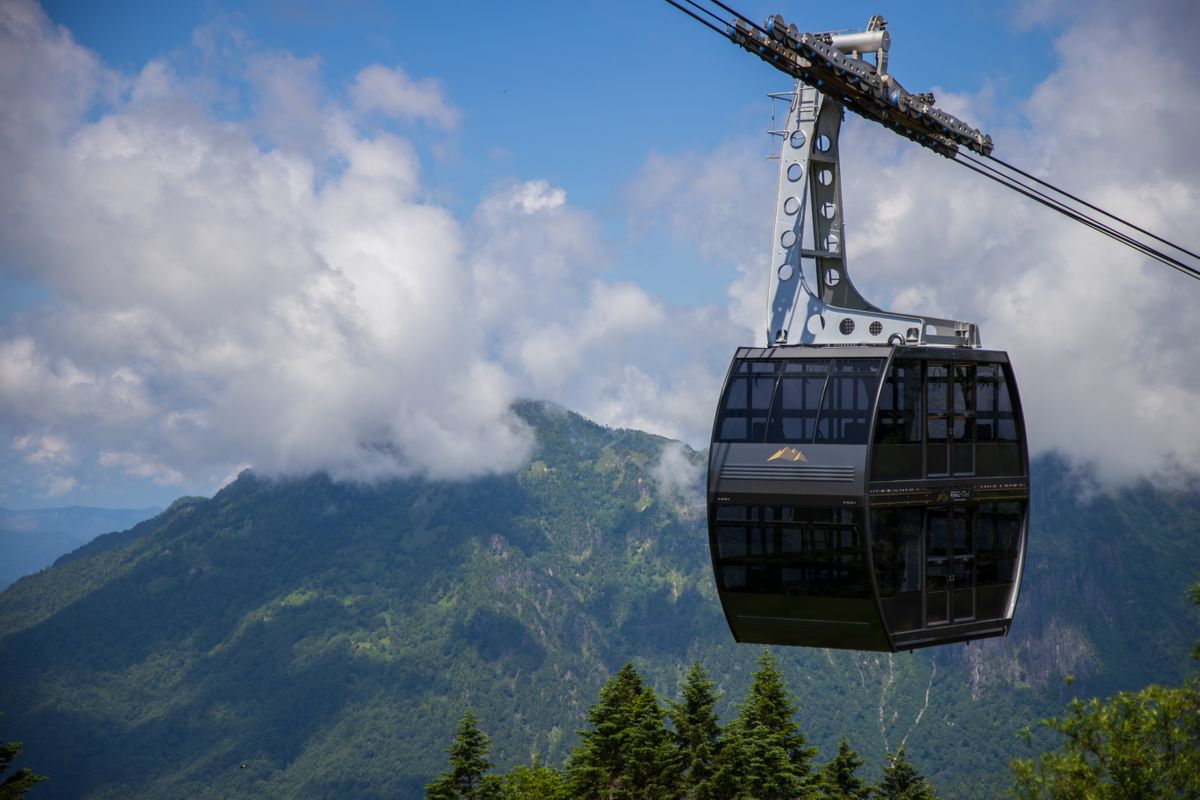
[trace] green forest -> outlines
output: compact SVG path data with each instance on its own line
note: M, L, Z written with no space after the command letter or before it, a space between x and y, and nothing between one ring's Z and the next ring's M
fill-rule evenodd
M717 689L700 663L692 664L679 688L679 699L662 704L631 663L626 665L602 687L598 701L587 712L588 727L580 732L580 743L559 770L544 763L535 755L530 764L495 773L488 757L492 745L471 709L466 710L448 750L449 767L426 787L426 800L809 800L937 800L935 788L906 755L904 743L886 757L878 782L871 783L860 773L864 761L843 736L833 757L823 764L796 721L799 709L786 687L776 659L766 647L734 720L722 727L716 713ZM1013 759L1011 795L1019 800L1140 800L1200 797L1200 673L1193 673L1180 687L1153 685L1106 699L1072 700L1063 716L1043 720L1041 724L1057 734L1057 745L1036 756ZM1199 582L1190 589L1191 601L1200 606ZM1200 642L1191 653L1200 661ZM1032 747L1031 731L1023 733Z
M878 785L869 784L859 773L864 762L843 737L832 761L817 765L817 748L809 744L796 719L798 708L785 685L776 660L768 650L762 654L735 719L721 727L715 710L718 700L715 686L699 663L691 665L680 688L680 700L668 702L665 709L631 663L626 665L601 688L598 702L587 711L588 728L580 732L580 742L560 771L537 760L491 775L490 742L470 708L464 715L449 749L450 767L425 788L427 800L456 800L460 798L510 800L620 799L669 800L680 798L747 800L837 799L864 800L872 796L889 800L936 800L932 786L907 759L903 744L887 759Z
M576 754L593 738L598 699L630 663L662 714L657 717L673 738L679 732L669 697L685 703L681 690L696 663L712 682L719 743L733 743L760 666L761 649L732 642L712 582L702 497L703 455L659 437L603 427L550 404L526 403L517 407L539 442L528 466L513 474L460 482L408 479L373 486L337 482L321 475L287 482L246 473L212 498L184 498L134 529L101 537L0 593L0 741L21 740L18 767L50 777L29 792L35 798L422 797L448 765L445 750L469 709L491 741L486 774L550 780L551 769L565 784L584 764ZM1100 491L1084 472L1052 456L1034 462L1030 550L1017 615L1009 637L898 654L788 648L771 651L796 708L807 772L817 775L846 742L863 761L852 773L871 786L904 744L906 761L927 778L940 798L1002 798L1011 795L1013 759L1031 759L1030 781L1040 780L1037 759L1065 735L1039 720L1059 716L1072 725L1074 696L1085 720L1093 700L1139 692L1150 684L1179 688L1192 667L1187 648L1196 639L1196 616L1185 598L1200 562L1200 484L1184 477L1162 487L1146 482ZM1158 700L1133 703L1126 714L1158 708ZM644 722L659 714L644 698ZM663 464L685 468L671 481ZM664 741L655 723L647 741Z

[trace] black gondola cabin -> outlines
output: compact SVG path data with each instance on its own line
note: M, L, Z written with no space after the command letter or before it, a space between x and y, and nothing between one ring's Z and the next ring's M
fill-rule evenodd
M1025 553L1028 510L1028 456L1017 388L1006 353L971 348L858 346L791 346L738 349L731 365L714 422L708 478L709 544L721 602L733 636L740 642L893 651L1006 634L1013 617Z

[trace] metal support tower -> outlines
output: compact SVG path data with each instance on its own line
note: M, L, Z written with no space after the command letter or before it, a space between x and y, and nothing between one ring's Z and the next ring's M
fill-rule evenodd
M980 347L979 331L975 323L884 311L868 302L855 287L848 272L839 158L839 134L844 112L843 104L800 79L794 91L771 96L789 102L786 127L770 132L780 138L779 173L766 322L766 346L789 344L918 344ZM891 78L878 70L885 67L889 41L882 18L873 18L867 32L850 34L819 34L813 41L837 53L847 74L871 75L877 81ZM792 324L799 304L804 303L804 314L798 329ZM876 66L858 56L865 51L876 55ZM815 35L802 34L804 41Z

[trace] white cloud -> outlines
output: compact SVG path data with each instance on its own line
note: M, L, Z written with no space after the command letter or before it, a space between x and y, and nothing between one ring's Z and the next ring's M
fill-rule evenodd
M704 463L690 457L688 450L679 442L669 442L663 446L658 461L651 470L651 475L655 481L662 496L678 504L680 508L696 513L702 512L704 507Z
M36 474L35 485L40 488L39 496L50 498L58 497L71 491L78 483L69 473L78 461L70 441L65 437L55 432L45 432L40 434L28 434L15 438L12 443L12 450L19 454L24 463L33 467Z
M566 192L560 188L552 188L547 181L540 180L526 182L515 189L511 197L512 204L526 214L534 214L540 211L551 210L562 207L566 201Z
M252 88L256 110L256 128L276 146L287 151L302 153L317 158L328 145L328 138L337 125L338 110L323 106L320 85L321 60L317 57L299 58L289 53L252 54L243 73Z
M634 235L643 235L656 226L664 227L677 242L689 244L706 257L735 262L756 261L773 225L774 181L773 163L762 158L764 143L757 138L747 138L723 145L708 153L685 152L675 155L651 154L629 189L630 228ZM761 236L746 236L757 231Z
M109 468L119 468L127 475L140 478L146 478L161 485L182 485L186 480L182 473L151 457L137 453L125 451L101 451L98 461L101 466Z
M507 410L518 389L510 377L484 357L484 333L463 324L474 302L470 285L463 291L462 228L446 210L418 202L419 158L398 132L372 126L319 90L319 61L249 52L245 72L259 97L254 119L225 121L192 82L164 61L154 61L128 80L117 80L31 3L5 3L0 18L0 49L8 68L0 96L5 137L0 145L0 171L8 188L0 202L3 268L25 271L52 288L55 300L10 321L0 333L0 426L13 434L23 461L57 475L52 492L65 487L53 436L28 432L59 429L76 444L80 470L90 465L174 486L223 474L246 462L267 473L301 473L322 468L352 479L403 475L464 476L514 468L529 452L529 433ZM451 124L455 115L433 82L409 82L401 70L365 69L349 94L364 108ZM95 111L101 87L114 81L126 90ZM286 135L288 117L295 128L317 131L304 141Z
M53 475L47 478L43 484L45 488L43 496L49 498L54 498L63 496L73 490L77 485L77 480L69 476Z
M714 395L726 354L707 360L714 309L673 309L632 284L602 280L611 255L595 219L569 204L564 190L543 180L517 181L486 195L465 225L423 197L418 152L390 116L453 125L458 116L432 81L412 81L399 68L368 67L340 94L322 89L319 60L245 50L245 43L209 30L199 39L206 54L221 49L221 80L244 79L253 99L250 117L231 120L210 76L184 73L169 59L153 61L131 77L113 76L30 4L14 3L23 27L0 27L0 52L20 37L20 73L58 76L31 94L21 83L5 82L0 108L13 135L0 143L0 173L14 190L0 198L0 265L34 276L52 290L52 300L0 326L0 433L26 443L10 453L30 475L0 463L5 474L43 487L75 474L90 488L119 475L193 491L211 491L245 464L270 475L319 471L361 480L413 474L457 478L516 468L528 456L531 433L508 410L517 396L548 397L604 421L704 439L709 413L694 397ZM33 433L50 431L71 442L74 472L34 454ZM42 105L62 107L50 132L35 110ZM96 107L100 86L122 87ZM51 61L81 65L64 72Z
M687 420L669 428L694 444L708 440L712 411L704 406L714 404L728 359L736 346L761 344L768 274L764 266L773 222L776 176L771 162L762 158L763 141L747 138L724 144L707 153L686 152L674 155L651 154L629 189L629 230L635 239L663 229L679 249L694 250L700 258L715 262L723 272L731 269L736 277L727 289L728 307L721 314L712 309L698 309L691 317L697 328L680 327L710 351L702 358L698 352L691 362L694 368L703 368L707 377L698 385L696 370L686 382L690 396L671 403ZM709 398L706 403L697 403L697 396Z
M848 233L852 269L859 289L882 306L978 321L986 345L1008 350L1013 360L1035 450L1059 449L1078 459L1095 462L1102 476L1113 478L1147 473L1170 461L1200 468L1200 428L1185 409L1200 404L1200 383L1191 367L1198 355L1194 339L1186 333L1200 321L1194 282L916 147L905 147L898 157L885 133L854 121L844 136L843 154L848 152L846 202L852 219L865 221ZM1200 164L1190 134L1200 123L1200 97L1195 68L1183 50L1163 45L1178 34L1171 30L1173 16L1197 20L1197 11L1178 8L1178 15L1147 7L1131 14L1123 4L1121 15L1099 6L1084 14L1072 14L1057 46L1062 62L1024 104L1026 128L993 130L998 155L1175 241L1195 243L1193 221L1200 212Z
M70 444L63 436L52 433L45 433L40 435L29 434L16 438L13 443L13 448L22 454L24 459L27 463L63 467L72 465L75 460L72 454Z
M428 120L443 127L451 128L458 124L459 112L445 100L439 83L432 79L412 80L400 66L390 68L379 65L372 65L360 71L351 90L351 94L356 108L361 111L379 111L389 116Z
M0 29L3 33L5 46L0 49L0 96L10 97L19 92L40 98L41 102L6 106L0 116L0 130L7 141L26 144L48 136L55 136L93 106L97 99L108 96L116 89L117 77L101 66L95 56L77 45L65 29L50 25L40 7L28 2L5 2L0 5Z
M717 389L734 346L760 342L774 177L757 141L734 142L708 153L654 154L628 190L629 228L633 239L665 232L678 249L732 275L727 307L680 308L630 282L606 279L616 246L593 216L570 204L566 190L537 179L495 187L462 221L426 198L419 154L405 126L419 120L453 131L460 116L435 81L411 79L400 67L369 66L339 91L325 88L319 60L254 50L204 31L201 63L222 63L220 75L190 75L168 57L125 76L109 70L29 2L0 3L0 269L48 286L53 299L0 325L0 436L9 443L0 473L45 493L101 483L106 471L207 492L245 464L274 475L319 470L358 479L414 474L456 478L514 468L529 453L530 434L507 410L518 395L549 398L602 421L705 443ZM1200 429L1181 411L1200 400L1191 333L1200 321L1200 306L1180 301L1193 286L938 159L851 119L844 134L849 257L859 289L884 306L978 320L987 343L1012 352L1036 448L1056 447L1122 475L1153 469L1166 454L1191 467L1200 463ZM1174 35L1158 21L1136 16L1117 36L1112 14L1075 17L1061 41L1063 65L1027 102L1027 128L993 131L1000 153L1172 236L1187 240L1200 200L1192 135L1200 122L1200 98L1185 51L1157 46ZM222 83L233 75L249 89L250 115L231 115ZM958 107L988 114L991 97L952 97Z
M977 321L985 344L1011 352L1035 451L1062 450L1077 460L1093 462L1105 478L1123 478L1171 465L1200 468L1200 427L1186 410L1200 405L1195 336L1200 318L1196 284L851 114L841 134L848 256L856 285L868 299L886 308ZM1200 7L1176 2L1129 9L1128 4L1102 4L1081 14L1068 4L1029 4L1029 20L1061 19L1065 29L1056 46L1062 62L1023 104L1023 127L992 130L999 155L1195 250L1194 220L1200 213L1200 158L1192 141L1200 123L1200 83L1181 30L1200 30ZM632 192L635 231L663 230L704 257L723 259L739 271L730 289L734 319L747 329L741 344L761 343L769 228L775 176L761 178L743 156L757 151L740 143L709 152L650 157ZM990 89L970 97L937 91L939 103L988 131L987 115L1009 120L1012 109L998 109Z
M725 314L715 308L688 309L671 306L632 283L605 281L603 275L611 260L608 247L594 219L567 204L565 192L542 181L529 181L502 188L482 202L470 224L467 243L472 279L478 295L472 320L486 329L498 362L519 382L525 395L548 398L608 425L638 428L699 443L707 440L713 402L735 336Z

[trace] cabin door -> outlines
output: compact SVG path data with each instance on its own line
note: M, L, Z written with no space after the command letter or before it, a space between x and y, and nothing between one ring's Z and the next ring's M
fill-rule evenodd
M975 619L976 613L974 532L972 509L962 506L929 508L927 519L925 545L926 563L924 591L926 625L930 626Z
M929 362L926 368L925 399L926 475L932 477L974 475L975 471L976 408L975 391L976 369L973 364L963 363Z

